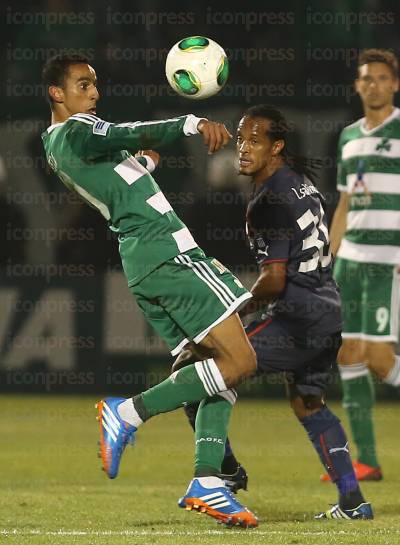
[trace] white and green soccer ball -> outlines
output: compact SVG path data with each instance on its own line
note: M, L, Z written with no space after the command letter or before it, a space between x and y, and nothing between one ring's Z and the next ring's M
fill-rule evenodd
M166 75L169 83L174 90L180 95L190 99L205 99L219 92L225 84L228 78L229 72L229 66L227 57L223 48L217 43L209 38L201 36L192 36L183 39L178 42L172 47L167 56L166 63Z

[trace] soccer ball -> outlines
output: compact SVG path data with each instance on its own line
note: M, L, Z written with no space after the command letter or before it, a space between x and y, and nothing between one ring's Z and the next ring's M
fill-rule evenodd
M225 84L228 78L229 70L228 60L224 50L218 43L206 37L198 36L193 36L182 39L172 47L167 56L166 63L166 75L169 83L174 90L180 95L190 99L205 99L219 92Z

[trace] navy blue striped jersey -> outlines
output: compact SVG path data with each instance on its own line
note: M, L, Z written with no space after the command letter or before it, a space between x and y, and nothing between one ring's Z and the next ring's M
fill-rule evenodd
M257 189L248 205L246 228L250 247L259 266L275 262L287 262L286 287L279 297L268 309L271 314L284 319L291 331L300 336L307 332L311 334L322 334L341 331L340 299L337 286L332 276L332 259L325 210L324 198L313 184L306 178L298 174L287 166L282 166Z

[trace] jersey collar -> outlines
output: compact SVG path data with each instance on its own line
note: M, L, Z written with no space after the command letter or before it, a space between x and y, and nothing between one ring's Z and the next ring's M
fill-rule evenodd
M374 128L369 130L366 127L366 119L364 116L361 120L360 129L362 133L366 136L372 135L374 132L379 130L384 126L389 123L396 117L400 114L400 109L396 107L395 107L393 111L381 124Z
M259 195L266 187L269 182L276 176L282 173L286 170L290 170L290 167L286 164L283 165L283 166L278 169L270 176L263 181L258 188L259 189L256 189L254 184L254 188L251 199L252 198L253 199Z
M49 134L56 128L64 124L66 122L59 122L61 123L56 123L51 125L46 129Z

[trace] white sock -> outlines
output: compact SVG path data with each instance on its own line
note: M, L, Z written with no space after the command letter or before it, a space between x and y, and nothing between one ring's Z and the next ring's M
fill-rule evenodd
M396 355L394 364L392 368L389 372L387 376L385 377L384 382L393 386L400 386L400 357Z
M338 365L339 372L342 380L351 380L359 377L368 375L369 371L368 367L363 363L358 363L354 364Z
M223 480L218 477L214 476L209 476L205 477L197 477L197 479L201 485L205 488L209 488L224 487L225 485L223 481Z
M206 360L202 361L195 362L195 367L198 375L203 384L204 387L209 396L212 396L219 393L228 390L226 385L219 369L214 360L211 358Z
M136 410L133 404L133 398L130 398L120 404L117 409L118 413L122 420L138 428L143 422Z

